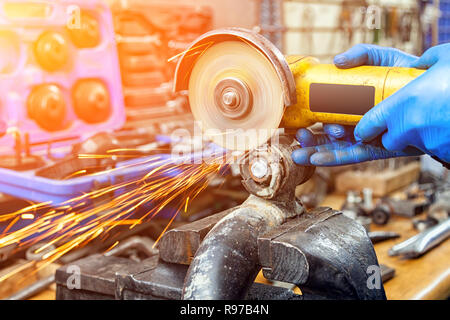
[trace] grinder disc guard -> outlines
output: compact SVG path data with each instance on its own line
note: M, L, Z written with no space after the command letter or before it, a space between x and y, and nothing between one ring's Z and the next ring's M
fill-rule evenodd
M226 149L244 151L258 147L268 141L278 128L284 113L284 105L282 85L274 68L265 55L252 45L242 41L227 41L214 44L201 53L193 68L189 82L189 99L192 112L196 120L200 122L203 131L212 141Z

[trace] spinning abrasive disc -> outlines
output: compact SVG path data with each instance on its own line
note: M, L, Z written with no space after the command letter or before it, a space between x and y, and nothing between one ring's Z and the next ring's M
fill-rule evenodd
M189 82L189 99L193 115L200 123L205 134L215 143L227 149L245 151L260 146L269 140L271 136L279 126L284 112L283 92L281 83L274 68L269 61L261 52L251 45L242 41L225 41L212 45L205 50L197 60L193 68Z

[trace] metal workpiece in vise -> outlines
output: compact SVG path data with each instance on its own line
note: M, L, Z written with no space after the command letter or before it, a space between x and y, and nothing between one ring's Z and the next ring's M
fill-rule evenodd
M182 299L244 299L252 287L256 276L262 267L265 277L270 280L287 282L299 286L305 298L316 299L385 299L385 293L382 286L374 290L367 286L369 266L378 266L377 258L370 240L365 230L360 224L329 208L320 208L307 212L295 196L295 187L307 181L314 172L314 168L297 166L292 162L290 154L296 146L294 139L282 135L278 144L251 151L241 163L241 172L243 183L250 195L242 205L228 210L225 214L210 230L190 257L185 254L186 250L177 250L182 255L177 257L173 250L167 255L168 246L183 243L174 239L181 234L176 230L169 231L161 240L160 256L168 262L183 262L190 265L184 282ZM185 249L192 250L193 246L183 237Z
M249 153L240 166L244 185L251 194L241 205L188 224L167 231L160 239L157 256L148 251L149 258L139 262L109 255L96 255L74 262L81 270L81 287L78 291L67 287L70 272L65 266L57 270L56 277L58 299L125 299L252 300L370 299L386 299L381 277L373 283L368 279L374 275L366 273L379 265L373 246L363 226L357 222L330 208L318 208L307 212L293 192L297 184L304 182L312 175L314 168L297 166L292 163L290 152L295 146L294 138L282 137L277 145L269 145L266 150L255 150ZM300 288L302 295L296 294L290 289L254 282L260 269L268 280L287 282Z
M264 199L286 204L295 202L295 187L304 183L310 179L314 173L315 169L313 166L307 167L296 165L293 161L291 155L294 150L299 147L297 142L291 137L287 135L278 135L275 143L266 144L248 152L240 162L240 169L243 185L249 193Z
M243 204L235 208L214 226L202 242L194 257L186 277L183 295L183 299L227 299L244 298L260 269L258 250L258 236L263 234L275 227L283 224L289 219L300 215L305 212L303 206L295 198L295 186L308 180L315 170L312 168L296 166L291 160L292 144L292 138L281 136L280 143L257 149L249 153L241 162L240 168L243 184L251 195Z

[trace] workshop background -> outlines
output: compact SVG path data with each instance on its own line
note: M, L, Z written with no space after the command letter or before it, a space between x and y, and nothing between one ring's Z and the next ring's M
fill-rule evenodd
M195 130L186 92L173 93L172 88L177 59L190 43L206 32L222 27L244 27L263 34L285 54L310 55L330 64L334 56L361 42L394 47L419 56L429 47L450 41L450 0L394 0L390 1L336 0L128 0L14 1L0 0L0 88L3 93L0 102L0 299L99 299L180 298L179 281L186 272L183 263L177 266L180 279L164 270L147 278L123 275L117 281L116 272L126 273L130 265L154 262L159 250L170 251L175 244L160 241L168 231L195 223L191 236L204 237L208 218L240 204L248 197L237 168L180 165L171 163L170 156L174 151L194 147L193 152L212 152L208 141L170 140L172 133L179 129ZM308 182L296 188L296 195L307 209L328 206L359 222L370 232L382 271L387 299L447 299L450 294L450 243L444 241L449 234L450 191L448 170L428 156L374 161L343 167L318 169ZM439 245L427 247L427 252L412 253L413 258L401 258L388 254L392 246L447 222L447 229L439 234ZM283 282L268 280L259 272L256 283L284 289L297 296L303 293L297 286ZM68 287L72 265L79 266L82 279L75 289ZM71 30L66 23L77 23L80 12L81 28ZM128 295L117 296L119 283ZM160 282L173 290L159 289Z

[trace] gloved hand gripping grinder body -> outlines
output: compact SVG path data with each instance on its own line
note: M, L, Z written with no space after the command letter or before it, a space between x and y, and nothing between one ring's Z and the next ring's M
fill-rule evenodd
M392 48L385 48L373 45L358 45L343 54L335 56L335 64L340 68L352 68L364 65L384 66L428 69L425 73L378 104L366 113L356 127L329 124L324 126L325 135L317 135L306 129L302 128L297 133L297 139L303 148L295 151L292 156L295 162L302 165L333 166L394 157L417 155L427 153L444 164L448 169L450 161L450 43L430 48L421 58L413 56Z

